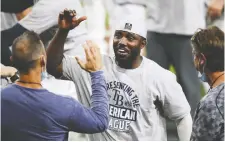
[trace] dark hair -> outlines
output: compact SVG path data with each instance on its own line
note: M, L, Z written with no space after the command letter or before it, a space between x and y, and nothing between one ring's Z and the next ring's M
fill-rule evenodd
M215 26L213 26L206 29L198 29L200 30L196 32L191 39L191 42L194 49L197 54L203 54L205 57L207 61L206 66L207 69L212 72L220 71L224 71L224 32L217 27Z
M37 60L40 56L44 52L43 49L44 48L40 38L35 32L31 31L27 31L22 34L22 35L15 39L12 45L12 49L13 65L20 73L28 73L29 70L36 67L36 62Z

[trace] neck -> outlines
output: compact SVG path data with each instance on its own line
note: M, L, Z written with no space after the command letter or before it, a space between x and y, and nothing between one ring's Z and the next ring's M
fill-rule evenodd
M17 84L24 87L36 89L42 88L41 83L41 72L37 71L29 71L29 73L27 74L20 73L20 75L19 73L20 77L18 81L15 83Z
M208 75L210 82L209 83L212 89L213 88L217 86L224 82L224 71L222 72L215 72L211 73Z
M143 59L143 57L142 56L138 56L138 57L135 58L137 59L131 60L127 61L129 60L122 60L118 61L118 66L122 67L120 68L129 69L134 69L139 67Z

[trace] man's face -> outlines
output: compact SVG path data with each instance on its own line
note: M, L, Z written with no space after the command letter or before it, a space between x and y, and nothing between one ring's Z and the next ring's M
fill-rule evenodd
M140 55L140 53L141 49L145 46L143 42L141 37L133 33L128 32L124 31L116 30L118 31L115 31L113 42L113 47L117 62L118 61L125 60L129 61L128 60L136 59L136 57Z

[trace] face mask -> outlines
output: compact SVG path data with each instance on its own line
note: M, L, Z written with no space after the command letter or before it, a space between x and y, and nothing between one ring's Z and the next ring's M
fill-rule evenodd
M43 71L41 74L41 78L42 82L46 77L47 79L48 75L46 71Z
M209 80L207 76L207 74L206 76L204 69L205 71L205 65L201 65L200 67L200 61L199 59L198 65L198 69L197 70L203 73L201 75L199 78L202 82L208 82ZM199 68L202 67L202 69Z
M203 74L199 77L200 80L204 82L208 82L208 78L206 74L205 73L201 73Z
M42 81L48 77L48 74L46 70L46 67L44 67L42 68L41 79ZM46 63L45 58L44 61ZM47 64L45 64L45 65L46 65Z

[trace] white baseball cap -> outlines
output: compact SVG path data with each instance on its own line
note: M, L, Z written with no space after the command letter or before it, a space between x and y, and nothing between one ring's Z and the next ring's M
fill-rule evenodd
M144 19L140 19L133 17L126 17L126 18L119 21L116 25L115 30L120 30L129 32L137 34L145 38L146 38L147 34L146 23L142 21L146 21Z

